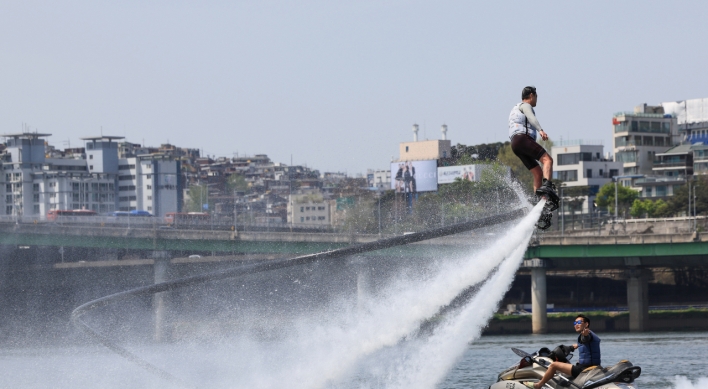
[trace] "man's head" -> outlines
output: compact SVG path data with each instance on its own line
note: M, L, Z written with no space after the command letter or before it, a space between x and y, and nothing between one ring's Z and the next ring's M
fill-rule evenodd
M574 325L576 332L581 332L586 328L588 328L590 324L590 320L585 315L581 314L578 314L574 322Z
M532 107L535 107L537 102L537 95L536 88L533 86L526 86L522 91L522 101L529 103Z

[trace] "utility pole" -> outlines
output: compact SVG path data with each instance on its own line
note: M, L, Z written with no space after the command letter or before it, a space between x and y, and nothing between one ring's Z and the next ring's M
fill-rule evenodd
M697 222L696 203L696 185L693 185L693 226L694 232L697 228Z
M236 185L234 185L234 231L238 231L238 208L236 208Z

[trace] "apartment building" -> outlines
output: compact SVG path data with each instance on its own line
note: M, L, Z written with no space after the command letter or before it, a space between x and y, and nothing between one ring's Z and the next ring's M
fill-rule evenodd
M617 113L612 117L615 161L622 162L623 166L622 175L651 174L656 154L661 153L680 143L676 116L670 113L666 114L662 106L649 106L645 104L635 107L634 112L623 112Z
M49 211L81 209L92 210L98 213L107 213L119 210L146 210L157 216L163 216L168 212L175 212L181 210L182 196L179 163L172 158L161 155L152 155L123 159L118 158L118 143L123 137L105 136L81 138L85 143L84 153L74 152L63 158L47 158L47 154L54 157L61 156L57 151L47 147L45 138L52 134L21 133L5 135L7 146L0 158L2 170L0 177L0 215L44 219Z
M44 139L52 134L29 133L3 134L7 141L7 147L1 158L2 173L0 177L0 215L43 219L50 210L88 209L98 212L109 212L116 210L116 201L115 190L116 174L107 172L91 171L86 160L71 158L46 158L47 147Z
M314 192L309 193L295 194L289 196L287 211L287 223L294 226L325 226L333 224L331 214L332 210L331 202L325 200L321 194Z
M170 212L177 212L182 209L183 197L181 171L181 165L171 157L163 154L149 154L130 158L121 159L118 166L119 172L118 178L119 206L120 211L144 210L161 217Z
M607 183L612 182L612 178L619 175L623 168L623 163L614 161L604 154L604 146L598 141L570 140L568 141L561 141L551 149L551 155L554 161L553 172L553 179L562 183L562 188L580 187L587 187L588 196L583 196L582 209L576 210L585 213L593 211L592 205L599 188ZM558 188L560 195L562 189Z
M367 169L367 183L370 188L376 188L379 190L386 190L390 188L391 184L391 169L379 170Z

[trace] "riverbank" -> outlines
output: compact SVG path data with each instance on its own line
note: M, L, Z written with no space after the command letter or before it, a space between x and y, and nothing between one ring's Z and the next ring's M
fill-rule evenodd
M685 310L673 310L669 311L659 310L649 311L649 318L647 331L708 331L708 309L687 309ZM508 315L496 314L483 331L483 335L524 334L532 333L531 315ZM591 329L600 332L629 332L629 312L605 312L597 311L595 312L583 312L591 321ZM572 321L576 318L575 313L549 313L547 321L547 333L566 333L573 330Z

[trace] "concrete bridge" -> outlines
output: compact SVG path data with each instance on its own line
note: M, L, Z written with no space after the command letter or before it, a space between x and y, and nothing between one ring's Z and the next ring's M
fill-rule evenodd
M612 236L545 236L533 241L526 253L523 268L531 270L532 308L533 333L545 333L547 328L546 295L546 269L566 270L622 269L627 283L627 301L630 314L630 331L643 331L647 328L648 318L648 283L651 273L648 269L667 267L689 267L708 266L708 236L703 236L697 233L686 233L682 234L664 234Z
M113 250L115 257L100 261L89 261L78 263L54 264L55 269L70 268L76 266L117 266L154 265L155 281L164 280L164 269L157 267L165 261L154 260L154 256L165 256L164 252L188 254L200 252L220 256L248 254L251 258L274 258L306 254L335 249L358 243L366 243L381 239L378 235L355 235L323 233L246 232L210 230L180 230L153 228L118 228L107 226L97 226L0 223L0 245L74 247ZM676 233L672 234L581 236L560 236L546 235L533 240L526 254L522 268L531 272L533 330L537 333L546 332L547 325L546 300L546 273L548 269L569 270L622 269L627 281L627 300L630 313L630 329L635 332L647 329L648 309L648 284L651 268L708 266L708 238L695 233ZM491 239L488 233L470 232L462 236L458 235L397 247L395 255L411 255L419 257L433 257L459 251L460 247ZM119 252L144 252L142 259L121 260ZM204 258L182 258L171 262L184 263L204 261Z

